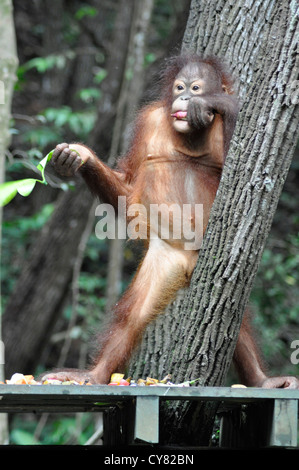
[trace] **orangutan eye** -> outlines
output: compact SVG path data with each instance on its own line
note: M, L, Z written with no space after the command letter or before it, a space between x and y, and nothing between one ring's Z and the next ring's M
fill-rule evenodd
M186 87L185 83L181 80L179 80L174 83L173 92L177 95L181 94L186 88Z

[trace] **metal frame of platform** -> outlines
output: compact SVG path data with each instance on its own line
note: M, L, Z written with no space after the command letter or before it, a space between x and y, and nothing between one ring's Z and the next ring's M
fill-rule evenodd
M162 400L190 400L219 402L220 432L220 447L241 447L254 445L260 447L283 447L294 448L298 446L298 412L299 390L215 387L139 386L115 386L37 385L0 385L0 412L10 413L43 412L58 413L104 411L104 445L131 445L137 442L152 444L159 444L159 405Z

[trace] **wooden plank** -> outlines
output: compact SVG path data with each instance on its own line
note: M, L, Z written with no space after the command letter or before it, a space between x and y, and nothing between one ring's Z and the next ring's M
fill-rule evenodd
M152 396L144 397L138 396L136 399L135 424L134 438L140 440L150 443L154 444L159 442L159 397Z
M130 400L135 397L140 396L155 396L165 400L175 399L200 400L205 401L210 400L217 401L246 403L270 399L290 399L299 400L299 390L248 388L212 387L186 387L168 386L164 387L150 386L139 387L95 385L91 386L61 385L47 385L43 386L35 385L0 385L0 409L6 405L15 404L19 401L25 405L32 406L38 403L52 405L58 404L64 402L65 405L81 405L92 406L96 403L114 403L118 401Z

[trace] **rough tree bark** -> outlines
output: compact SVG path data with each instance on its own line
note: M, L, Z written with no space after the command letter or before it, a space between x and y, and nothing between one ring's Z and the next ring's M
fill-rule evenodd
M297 100L291 91L297 77L299 61L297 47L299 11L297 1L254 0L244 1L213 0L209 2L193 0L183 43L183 50L216 55L226 59L239 80L239 92L241 103L241 111L211 215L196 269L189 289L181 293L167 312L148 328L141 346L128 372L135 376L148 376L161 377L167 373L171 373L175 382L199 378L198 385L207 386L222 386L229 369L245 307L247 303L283 185L289 169L299 132ZM164 442L176 442L207 445L216 409L209 404L203 405L171 403L162 413Z

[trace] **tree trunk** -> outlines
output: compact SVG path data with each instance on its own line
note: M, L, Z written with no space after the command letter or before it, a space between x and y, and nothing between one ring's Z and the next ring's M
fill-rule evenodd
M5 153L7 148L10 143L9 122L11 115L11 102L13 93L13 89L16 78L15 74L18 63L12 10L13 10L11 0L4 0L0 6L0 49L1 53L0 82L0 183L3 183L5 179ZM0 380L4 381L4 355L5 351L2 340L2 327L1 290L0 292ZM0 444L6 444L8 439L7 417L6 414L0 414ZM1 247L2 212L2 208L0 208L0 245Z
M183 50L217 55L225 59L239 79L239 93L241 101L241 111L200 253L198 262L189 289L181 294L167 312L148 328L142 345L131 365L130 375L160 377L170 372L175 382L199 378L198 385L207 386L222 386L230 366L244 310L248 303L251 290L285 179L287 175L297 141L299 129L296 99L291 91L297 77L298 67L297 43L298 33L298 6L297 1L253 0L249 3L213 0L208 2L193 0L183 43ZM203 405L170 403L164 411L162 437L163 441L207 445L216 409L210 404Z
M130 129L132 123L143 92L144 66L145 49L148 30L154 4L154 0L135 0L134 5L129 42L126 60L125 72L122 83L117 109L109 158L108 163L112 166L117 155L121 155L127 152L129 143ZM116 238L109 242L109 260L107 272L107 294L106 311L110 313L121 293L121 284L123 260L123 254L124 240ZM131 76L130 80L127 79L127 75Z

